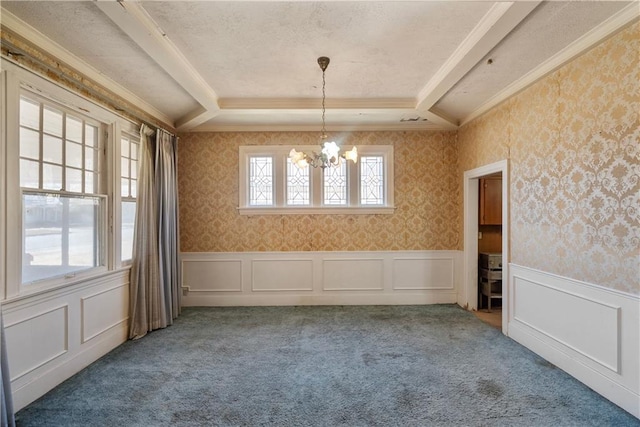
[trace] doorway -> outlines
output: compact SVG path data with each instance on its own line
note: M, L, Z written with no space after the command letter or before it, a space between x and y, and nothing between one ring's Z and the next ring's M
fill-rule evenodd
M508 266L509 259L508 232L508 163L506 159L498 162L465 172L463 188L464 192L464 264L463 285L459 297L460 305L472 311L478 311L478 274L479 238L480 224L479 212L480 194L479 187L481 179L491 176L502 176L502 209L501 240L502 262L502 298L501 329L504 334L508 336L508 323L510 302Z

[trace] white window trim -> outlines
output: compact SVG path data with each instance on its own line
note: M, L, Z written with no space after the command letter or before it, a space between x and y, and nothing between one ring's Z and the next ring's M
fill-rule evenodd
M380 155L385 158L385 205L359 205L359 182L360 164L347 161L348 187L347 195L349 202L349 206L330 206L322 205L322 170L318 168L311 168L311 192L312 206L295 205L291 206L286 205L286 162L291 149L308 152L321 150L319 146L239 146L239 204L238 211L240 215L272 215L305 214L391 214L395 213L394 200L394 162L392 145L367 145L357 146L359 156ZM274 193L275 207L249 206L249 184L248 180L249 164L249 157L259 155L270 156L274 157Z
M91 101L21 67L2 58L1 85L0 95L3 113L1 139L2 143L0 171L6 179L2 184L0 206L5 207L0 215L0 234L10 251L5 251L0 262L0 271L6 279L4 287L0 288L0 301L10 301L71 286L81 286L88 281L125 267L120 261L119 219L120 193L119 185L120 151L119 141L121 132L137 135L138 125L117 114L97 105ZM20 186L19 165L19 106L20 94L23 89L34 92L40 96L77 113L105 125L100 131L107 131L106 142L107 147L104 180L106 191L106 214L104 225L105 265L78 272L71 277L57 277L40 281L27 285L22 285L22 191Z
M135 202L137 207L137 198L128 197L121 194L121 186L120 181L122 173L121 168L121 140L123 136L138 141L138 171L139 173L140 155L140 137L139 130L130 123L124 125L116 122L115 126L117 138L115 145L114 154L114 158L111 163L114 171L115 181L113 191L116 202L115 206L118 207L113 210L113 222L114 236L119 236L115 239L117 242L114 249L116 266L130 266L132 263L132 259L122 259L121 248L122 212L122 202ZM139 182L139 175L137 175L137 179Z

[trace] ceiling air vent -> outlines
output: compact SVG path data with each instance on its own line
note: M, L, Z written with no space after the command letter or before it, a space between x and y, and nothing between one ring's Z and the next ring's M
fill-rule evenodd
M428 119L417 116L417 117L404 118L400 119L400 122L421 122L428 121Z

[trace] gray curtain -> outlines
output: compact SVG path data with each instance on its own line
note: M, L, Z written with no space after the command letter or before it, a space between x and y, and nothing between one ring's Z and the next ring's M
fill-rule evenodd
M178 252L178 217L176 143L177 139L163 130L156 131L143 124L141 131L138 183L138 192L132 264L130 279L130 320L129 337L135 339L143 337L147 332L171 325L180 312L180 295Z
M0 304L0 427L15 427L10 379L10 378L4 333L4 329L2 317L2 310Z
M169 324L180 314L180 304L181 296L178 252L179 248L178 193L177 184L177 138L163 130L158 130L156 140L155 179L158 196L159 233L158 234L160 267L160 274L164 287L166 316Z

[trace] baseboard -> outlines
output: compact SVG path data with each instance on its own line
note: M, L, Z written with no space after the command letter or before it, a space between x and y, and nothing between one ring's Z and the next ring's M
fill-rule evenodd
M16 412L23 408L43 395L64 381L80 371L126 341L127 340L128 330L127 322L125 321L103 333L93 344L88 345L74 356L57 365L49 367L47 371L43 372L18 388L13 388L12 391L14 406Z
M640 396L636 393L628 389L611 379L606 377L572 357L571 354L565 353L561 347L552 345L537 338L526 329L519 325L515 324L510 324L509 329L509 334L511 338L534 352L585 384L606 398L640 419Z
M456 303L460 286L462 251L365 251L361 252L271 252L249 253L181 253L183 295L182 306L250 306L279 305L386 305Z
M509 283L508 335L518 342L568 373L620 407L640 418L640 320L640 297L529 268L511 264Z
M421 293L412 293L387 295L383 294L377 295L368 294L350 295L243 295L233 296L211 295L201 295L183 300L183 306L291 306L322 305L398 305L453 304L457 303L457 292L440 292L435 294Z

